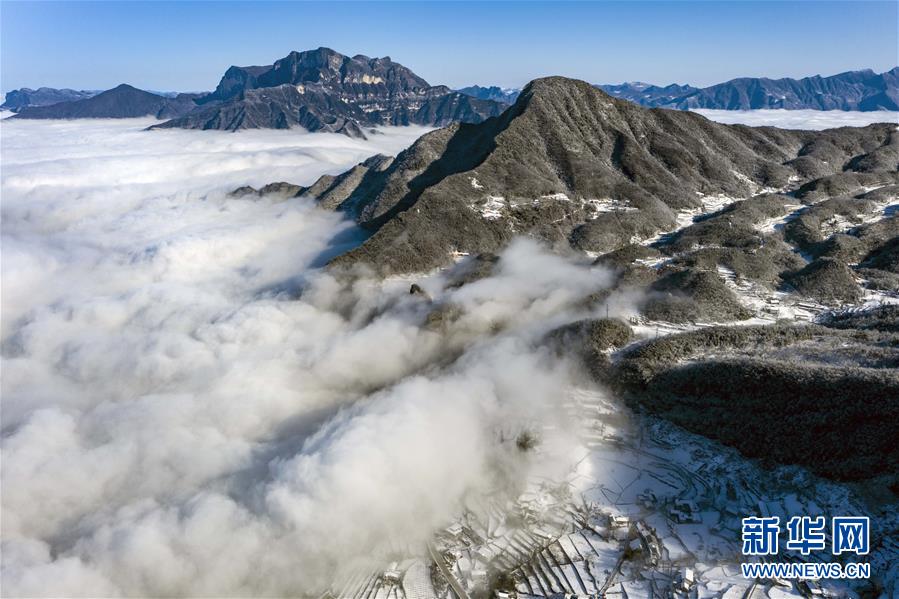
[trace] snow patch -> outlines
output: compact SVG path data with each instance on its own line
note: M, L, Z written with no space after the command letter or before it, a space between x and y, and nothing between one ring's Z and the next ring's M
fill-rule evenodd
M506 199L501 196L494 196L488 195L485 200L470 205L470 208L481 215L485 220L497 220L503 217L502 211L507 207Z
M789 211L784 215L770 218L754 225L754 229L761 233L772 233L783 228L786 223L796 219L807 207L800 204L785 204L783 207Z
M582 200L582 205L594 213L586 215L589 220L595 219L600 213L618 212L631 212L638 211L638 208L631 206L625 202L609 198L602 198L598 199L590 199Z
M565 193L554 193L556 194L551 194L540 196L540 200L550 200L570 202L570 200Z

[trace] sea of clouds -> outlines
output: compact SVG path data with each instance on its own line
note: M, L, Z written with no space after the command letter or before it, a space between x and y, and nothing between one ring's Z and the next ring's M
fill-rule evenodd
M758 110L737 110L695 109L693 111L711 120L726 124L742 124L752 126L771 126L790 129L800 129L819 130L838 127L860 127L875 123L887 122L899 125L899 112L891 111L845 111L835 110L825 111L805 109L801 110L770 109Z
M548 330L580 316L581 298L610 284L609 273L586 263L547 254L533 243L519 241L505 251L492 277L458 287L448 284L451 273L415 278L430 296L409 293L411 279L378 280L363 272L335 272L322 268L328 258L363 238L353 224L302 199L237 199L226 196L231 188L283 180L306 185L325 172L336 173L376 152L395 154L425 130L410 128L387 129L365 142L336 135L278 131L218 132L143 131L149 120L61 122L13 121L2 122L2 588L5 596L295 596L318 593L355 569L382 567L391 557L420 554L434 530L451 522L471 495L515 493L527 476L564 469L574 451L561 405L564 387L581 374L537 342ZM519 430L538 430L543 450L525 455L513 442Z

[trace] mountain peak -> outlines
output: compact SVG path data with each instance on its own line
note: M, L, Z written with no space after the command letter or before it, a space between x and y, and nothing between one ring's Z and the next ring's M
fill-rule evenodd
M542 77L533 79L524 87L523 91L527 91L529 89L540 89L548 87L546 86L555 87L562 85L569 85L574 86L581 84L589 86L590 84L584 81L559 75L552 75L550 76Z
M392 61L389 57L373 58L360 54L350 57L325 46L313 50L295 51L265 67L231 67L225 73L215 91L196 101L203 109L194 114L160 125L166 127L226 129L303 127L311 131L327 130L364 138L363 128L385 125L423 124L441 126L457 121L478 122L503 111L504 105L497 102L473 99L440 86L433 86L403 65Z
M560 76L549 76L535 79L528 83L522 91L522 95L532 95L536 96L553 95L557 95L561 93L567 93L594 94L598 92L603 97L611 98L607 93L599 89L587 82L582 80Z
M401 64L392 62L389 57L371 58L360 54L350 57L327 47L320 47L314 50L292 51L286 56L265 67L239 67L233 66L226 71L215 91L207 97L200 100L199 104L232 99L249 90L260 88L270 88L285 84L306 86L311 85L335 88L346 84L367 86L386 85L392 88L394 92L402 93L431 87L426 81Z
M284 57L286 58L298 56L329 55L338 55L341 54L328 47L321 46L317 48L306 50L292 50Z
M561 76L550 76L533 80L525 86L514 105L520 110L537 107L551 107L555 111L567 112L572 110L576 111L589 106L596 110L604 106L609 107L613 106L613 98L604 91L582 80L574 79Z

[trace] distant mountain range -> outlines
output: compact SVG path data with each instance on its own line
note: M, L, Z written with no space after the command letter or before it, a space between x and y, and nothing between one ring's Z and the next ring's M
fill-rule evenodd
M43 106L64 102L75 101L89 98L99 93L102 90L86 90L60 89L41 87L36 90L28 88L23 88L11 91L6 94L5 100L0 109L10 110L16 112L26 107Z
M353 137L365 137L367 131L376 126L416 124L441 127L453 122L476 123L498 115L517 100L520 90L495 87L471 86L454 91L445 86L433 86L406 67L386 57L346 56L327 48L292 53L268 66L229 67L214 92L183 94L144 91L125 84L104 92L46 88L9 91L2 107L16 112L15 119L121 118L147 116L170 120L151 128L219 129L233 131L242 129L302 127L310 131L340 132ZM645 106L686 110L700 108L739 110L766 108L834 110L899 110L899 67L879 74L869 70L847 72L829 77L818 76L796 79L741 78L704 88L676 84L660 86L639 82L596 86L613 96Z
M597 85L597 87L615 97L628 100L644 106L655 107L662 106L683 96L699 90L689 85L674 84L662 86L639 82L632 82L618 85Z
M876 73L871 70L851 71L827 77L816 76L797 79L739 78L704 88L676 84L661 86L640 82L596 86L613 96L631 101L644 106L687 110L699 108L735 110L762 109L798 109L867 111L884 110L899 110L899 67L883 73ZM493 87L471 86L457 90L475 97L510 103L514 103L518 91Z
M510 104L515 102L521 90L518 88L501 88L497 86L483 87L475 85L457 90L461 93L480 99L489 100Z
M828 77L814 76L801 79L791 79L743 78L691 92L675 100L663 102L662 106L684 109L705 108L734 109L800 109L872 111L879 110L899 110L899 66L889 71L879 74L869 70L847 72Z
M60 89L44 87L35 90L28 88L17 89L6 93L5 100L0 109L18 112L28 108L47 106L64 102L73 102L90 98L101 94L105 90L75 90L64 88ZM166 91L142 90L154 95L169 98L175 98L181 95L188 97L199 97L209 92L186 93ZM137 89L127 85L126 88Z
M143 91L126 84L122 84L114 88L86 98L70 101L64 101L48 105L29 106L22 108L11 118L30 119L70 119L93 118L132 118L146 116L153 116L157 118L172 118L190 112L196 108L195 100L200 96L196 94L178 94L174 97Z

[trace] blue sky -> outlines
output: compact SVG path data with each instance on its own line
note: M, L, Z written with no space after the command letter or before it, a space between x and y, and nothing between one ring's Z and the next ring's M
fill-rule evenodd
M536 77L559 73L601 84L638 80L660 83L687 83L706 85L741 76L797 77L866 68L882 71L897 65L897 0L840 2L717 1L535 2L15 2L0 1L0 87L4 92L14 88L43 86L103 89L126 82L149 90L212 90L228 65L270 64L290 51L326 46L346 54L389 55L431 82L457 87L474 83L519 86Z

